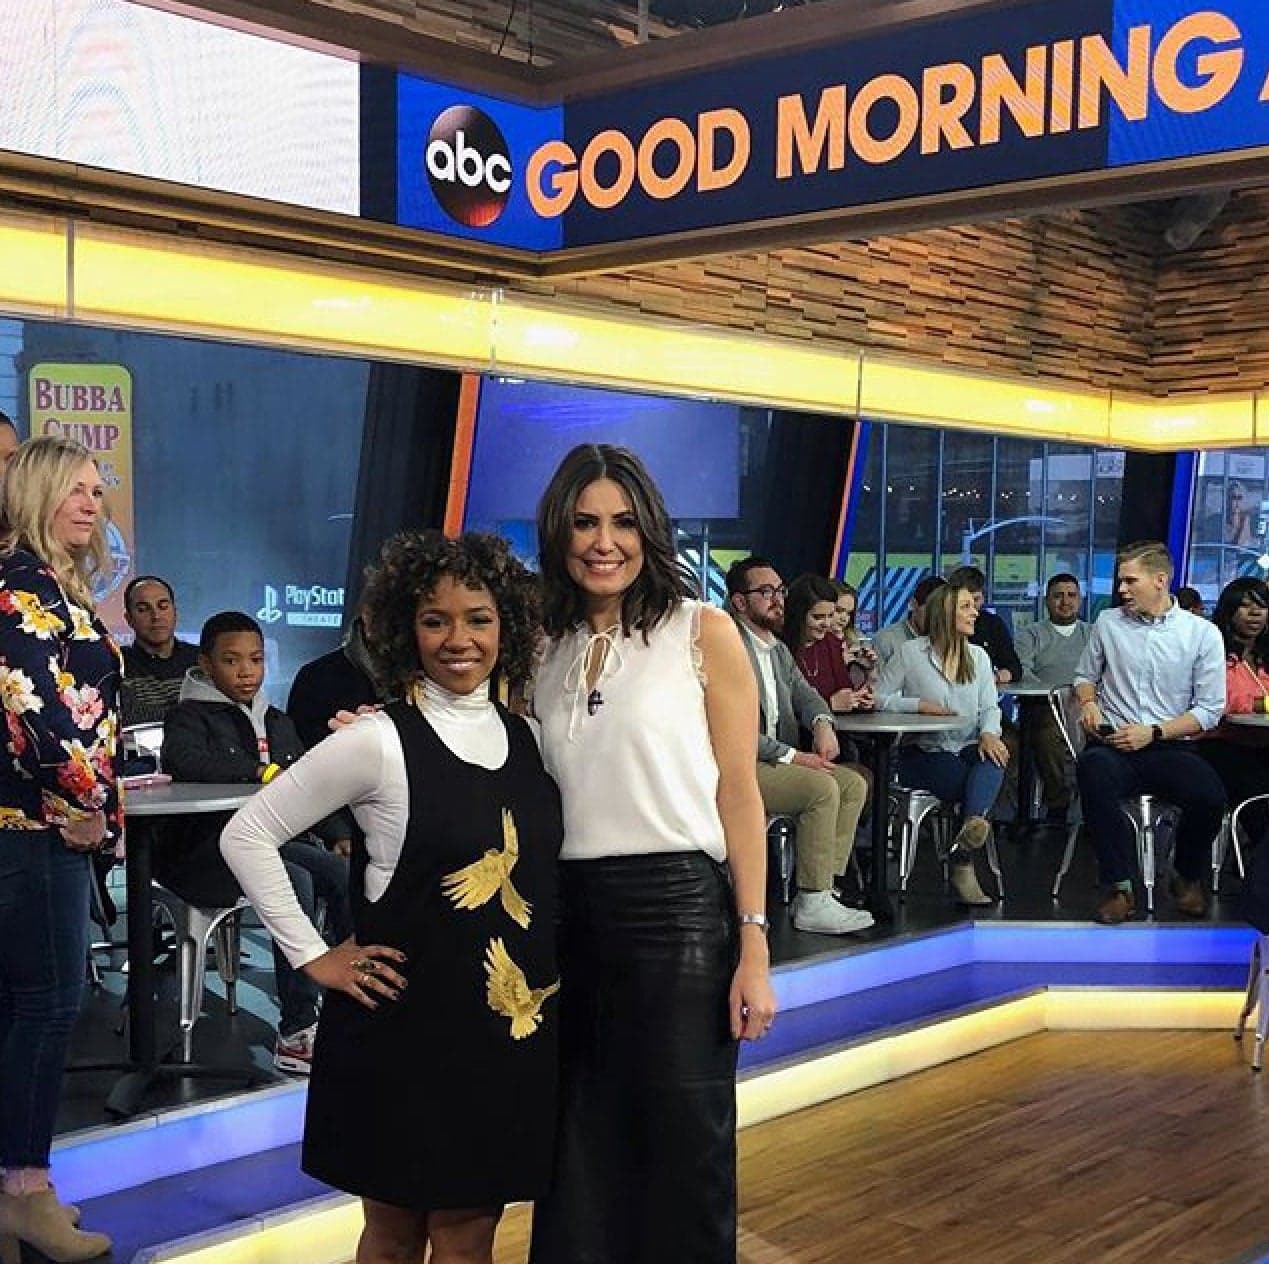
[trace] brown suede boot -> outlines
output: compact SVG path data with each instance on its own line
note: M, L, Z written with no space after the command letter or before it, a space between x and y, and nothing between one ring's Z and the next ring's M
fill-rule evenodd
M56 1264L73 1264L94 1259L111 1250L111 1241L105 1234L84 1232L73 1227L51 1188L40 1191L18 1195L0 1194L0 1261L9 1264L18 1258L17 1243L24 1242L36 1249Z

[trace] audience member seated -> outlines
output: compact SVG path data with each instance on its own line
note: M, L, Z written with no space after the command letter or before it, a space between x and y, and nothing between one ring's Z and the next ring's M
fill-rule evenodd
M800 577L789 586L785 604L783 627L781 634L805 680L821 695L833 712L847 712L874 707L873 695L867 684L856 685L841 642L830 630L834 614L836 590L832 582L823 577L808 574ZM840 762L850 766L863 777L871 794L871 772L861 763L858 748L854 742L839 736ZM799 730L800 743L808 746L811 735Z
M1061 572L1048 579L1045 592L1046 617L1021 629L1014 646L1023 670L1023 683L1042 685L1050 690L1071 685L1090 634L1090 625L1079 618L1081 591L1076 575ZM1042 783L1047 814L1051 821L1066 821L1070 795L1071 762L1068 749L1050 707L1043 702L1027 707L1022 717L1029 727L1029 737L1037 771Z
M1000 616L985 608L986 592L986 578L982 570L973 566L963 566L950 573L947 581L950 586L968 590L972 595L978 616L971 642L987 651L997 684L1006 684L1020 681L1022 674L1022 667L1007 626Z
M189 673L178 704L165 719L164 766L178 782L265 783L305 752L294 725L284 713L268 705L261 692L264 676L264 644L260 627L246 614L228 611L209 618L201 633L198 666ZM219 836L231 813L192 816L176 820L154 852L155 877L187 902L203 907L231 907L243 893L220 853ZM318 901L325 901L326 929L333 944L351 935L347 859L312 842L296 839L283 846L281 853L290 883L308 917L316 919ZM309 1073L318 1015L319 989L303 971L294 970L276 944L273 952L281 1014L275 1050L275 1065L286 1072ZM316 829L330 845L346 853L349 843L329 818Z
M4 411L0 411L0 473L6 468L11 458L17 451L21 442L16 426Z
M834 710L847 712L872 705L871 691L853 675L842 642L832 630L836 592L831 580L809 573L800 577L789 586L785 604L781 638L789 648L804 677Z
M880 630L874 639L874 647L880 667L884 667L904 644L925 635L926 606L931 596L947 582L940 577L931 575L923 578L918 582L909 601L907 615L903 621Z
M1206 617L1206 608L1202 597L1196 588L1186 586L1178 588L1176 594L1176 601L1182 610L1200 617Z
M759 687L758 783L767 812L787 814L796 817L796 874L798 890L793 909L793 924L800 930L839 935L868 929L874 922L870 913L841 905L833 895L834 879L844 874L867 793L865 780L852 768L834 763L841 753L830 709L800 673L787 646L778 638L784 623L785 587L771 562L753 556L734 563L726 575L729 611L739 626ZM798 750L799 725L812 734L810 751Z
M186 672L198 665L198 648L176 639L177 613L173 589L167 581L157 576L141 576L132 580L123 591L124 616L135 637L133 644L123 647L125 674L122 692L122 715L124 725L161 723L178 701Z
M914 734L899 750L898 775L904 786L928 790L946 803L960 805L963 819L947 856L953 890L961 903L971 906L991 905L992 899L982 890L974 866L974 853L982 849L992 833L989 815L1001 788L1009 755L1001 736L1001 712L988 652L970 641L978 614L972 591L947 583L926 602L927 634L905 644L883 668L876 689L881 710L964 718L964 726L940 732Z
M1116 587L1121 605L1103 612L1095 623L1074 679L1081 726L1089 741L1076 766L1085 823L1097 855L1103 893L1094 915L1098 923L1118 924L1135 915L1133 826L1120 810L1120 801L1146 794L1158 796L1182 810L1175 840L1172 892L1178 912L1201 918L1208 907L1201 881L1225 807L1225 793L1218 776L1199 753L1199 743L1185 740L1216 727L1225 708L1225 647L1214 625L1181 610L1168 592L1174 564L1164 544L1148 540L1127 546L1118 554Z
M1233 580L1221 593L1211 621L1225 642L1226 715L1269 713L1269 587L1260 578L1244 577ZM1198 750L1220 777L1230 809L1253 796L1269 793L1269 729L1234 724L1224 720L1197 743ZM1262 807L1249 809L1248 831L1253 838L1260 839L1269 823L1269 815Z
M850 670L852 680L856 687L861 687L869 682L878 665L876 652L857 628L856 621L858 594L853 586L841 580L831 580L836 596L830 630L842 644L844 658Z
M329 721L340 711L357 712L362 706L373 706L387 701L375 683L362 617L359 613L351 622L342 646L302 666L294 678L286 708L307 750L329 735Z

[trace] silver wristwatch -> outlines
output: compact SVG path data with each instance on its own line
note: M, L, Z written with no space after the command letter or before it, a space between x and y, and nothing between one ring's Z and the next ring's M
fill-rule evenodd
M748 924L757 925L767 934L770 929L770 921L765 913L749 912L739 914L738 922L742 926Z

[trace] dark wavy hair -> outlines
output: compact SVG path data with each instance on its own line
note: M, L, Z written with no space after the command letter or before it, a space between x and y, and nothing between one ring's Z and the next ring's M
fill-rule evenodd
M1233 628L1234 615L1244 602L1249 600L1263 608L1269 608L1269 588L1264 581L1254 577L1245 576L1234 579L1221 591L1211 620L1221 634L1228 657L1242 658L1242 650L1234 637ZM1251 658L1254 666L1259 667L1269 665L1269 625L1256 640L1251 649Z
M639 629L645 636L685 599L696 595L692 579L675 552L673 526L659 490L639 458L628 449L602 443L575 446L564 458L551 479L538 505L537 522L543 590L543 621L547 634L558 637L582 622L586 614L585 595L568 574L566 561L571 543L576 503L583 490L597 480L608 479L618 485L630 499L645 553L640 574L623 595L621 613L623 632Z
M801 649L807 616L813 605L825 601L835 604L838 593L835 585L827 578L809 573L798 577L788 587L784 607L784 623L781 637L795 654Z
M515 558L505 540L492 534L468 533L453 539L436 530L402 532L385 542L377 562L368 568L360 608L378 681L390 696L401 697L422 672L414 630L419 600L434 591L440 578L448 576L472 589L484 586L492 595L500 619L500 640L497 672L513 689L524 685L530 677L540 630L540 607L537 579Z

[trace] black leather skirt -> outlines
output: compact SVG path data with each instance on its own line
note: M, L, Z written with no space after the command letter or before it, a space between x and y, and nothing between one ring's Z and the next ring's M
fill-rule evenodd
M530 1264L734 1264L736 1256L735 1091L737 1045L730 1035L727 1000L739 948L733 898L726 868L700 852L562 862L560 1127L552 1194L536 1206Z

